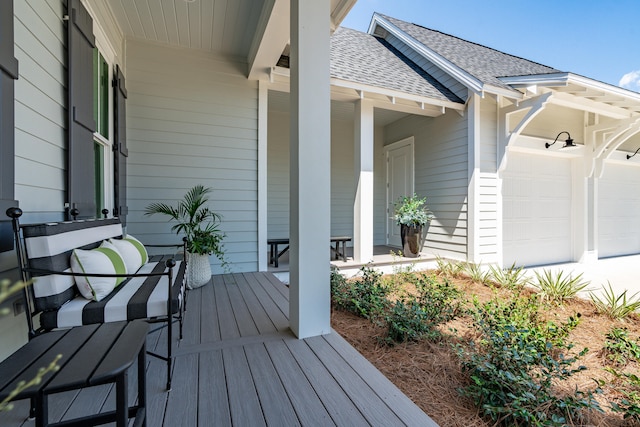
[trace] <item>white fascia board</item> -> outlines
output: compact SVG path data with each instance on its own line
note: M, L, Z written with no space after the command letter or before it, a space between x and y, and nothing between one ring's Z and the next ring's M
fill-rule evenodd
M574 84L609 94L615 95L640 102L640 93L629 90L582 76L566 72L561 73L556 73L535 75L504 77L498 78L503 82L510 85L523 87L533 85L552 87L562 86L566 86L570 84Z
M404 32L387 20L378 14L374 12L368 33L373 35L377 24L396 37L412 49L453 77L476 93L481 95L486 88L482 82L464 70Z
M330 79L331 86L352 89L357 92L365 94L365 98L367 93L372 93L385 96L391 98L402 99L415 102L458 110L465 110L465 104L448 101L440 100L433 98L422 96L409 94L402 92L384 88L358 83L348 81L335 78Z

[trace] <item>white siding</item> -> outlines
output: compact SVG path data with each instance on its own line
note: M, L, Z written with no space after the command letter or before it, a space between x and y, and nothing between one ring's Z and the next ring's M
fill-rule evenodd
M467 144L467 120L454 112L449 112L443 116L436 118L430 118L418 116L410 116L387 126L385 130L385 140L387 144L412 136L415 138L415 190L417 194L427 197L427 203L435 216L428 231L426 247L435 254L466 260L467 246L467 191L468 187Z
M223 216L221 228L227 235L224 243L231 271L253 271L258 269L257 214L257 84L247 80L243 73L247 64L213 57L209 54L132 41L127 44L127 135L129 152L127 178L129 215L128 220L128 231L150 244L178 240L169 232L170 225L160 216L146 217L142 213L148 204L154 201L176 202L194 185L201 184L213 188L210 207ZM214 273L220 272L218 259L211 257Z
M488 97L480 102L480 136L479 195L477 206L477 218L479 223L477 240L480 260L488 263L499 262L498 256L499 236L498 238L499 215L498 192L497 157L497 105L494 99Z
M468 91L467 87L445 72L440 68L406 45L396 37L388 33L386 40L387 41L417 65L463 100L466 100L468 96Z
M66 104L65 27L62 19L64 12L62 1L27 0L14 2L15 26L15 55L19 62L19 78L15 84L15 104L16 196L28 220L51 220L62 219L65 190L65 126Z

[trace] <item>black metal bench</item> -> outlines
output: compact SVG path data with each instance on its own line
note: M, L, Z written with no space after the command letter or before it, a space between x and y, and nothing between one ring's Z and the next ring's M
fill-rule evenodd
M122 226L118 218L36 224L20 224L19 219L23 212L18 208L9 208L6 213L12 220L19 266L25 282L33 280L33 284L24 290L30 339L42 333L55 329L101 323L142 319L150 323L167 323L167 351L165 355L149 352L151 356L159 358L167 363L167 391L171 388L172 353L173 339L173 322L179 322L179 339L182 339L183 318L186 302L186 249L184 241L178 245L145 245L149 247L182 247L183 261L174 261L174 255L161 255L153 256L133 274L96 274L96 270L79 273L72 272L70 259L74 249L90 250L99 247L104 240L123 237ZM98 301L88 300L79 293L74 279L81 276L92 278L118 277L127 278L105 297ZM33 320L37 315L40 326L36 328Z
M270 247L270 256L269 260L271 265L278 268L278 261L281 256L289 250L289 238L278 238L276 239L268 239L267 243ZM335 259L337 260L341 258L346 262L347 261L346 248L346 243L353 239L349 236L335 236L330 238L331 245L331 249L335 254ZM277 247L281 245L286 245L285 248L279 251Z

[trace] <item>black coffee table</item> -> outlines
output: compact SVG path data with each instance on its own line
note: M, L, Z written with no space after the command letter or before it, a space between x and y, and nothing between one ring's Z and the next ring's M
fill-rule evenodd
M134 426L146 426L146 392L145 371L147 323L140 320L129 322L116 322L78 327L66 330L48 332L35 337L0 364L0 400L5 398L21 380L29 381L34 377L40 368L48 366L59 354L63 355L57 364L61 368L56 372L48 372L40 383L21 392L14 400L30 398L35 411L36 427L61 425L68 426L84 426L115 422L118 427L126 427L130 418L135 418ZM115 382L116 392L116 410L98 414L89 414L84 417L59 423L50 424L48 420L48 397L52 394ZM138 404L132 407L128 407L128 370L137 358L138 364Z

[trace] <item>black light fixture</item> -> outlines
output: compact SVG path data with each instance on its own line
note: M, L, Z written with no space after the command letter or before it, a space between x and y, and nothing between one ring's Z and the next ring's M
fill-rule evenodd
M560 136L564 133L566 133L568 137L565 142L565 143L561 148L561 149L566 148L575 148L576 146L568 131L561 131L556 137L553 143L545 143L545 147L548 149L551 146L555 144Z
M627 154L626 156L627 160L633 157L640 151L640 147L633 153L635 154L631 155Z

